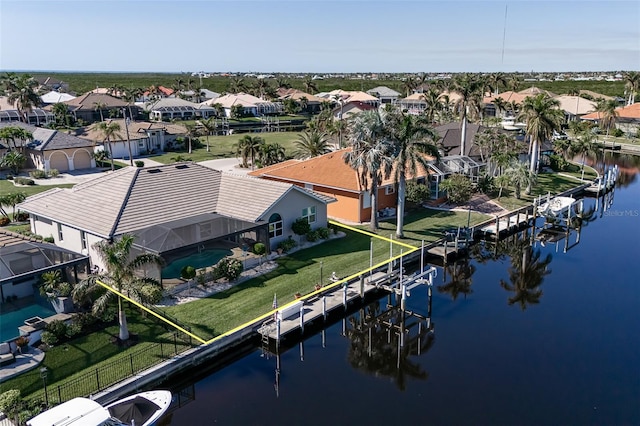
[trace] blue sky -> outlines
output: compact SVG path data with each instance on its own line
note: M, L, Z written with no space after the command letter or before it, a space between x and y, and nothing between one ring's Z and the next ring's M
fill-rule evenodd
M272 1L190 1L160 0L62 1L0 0L0 70L130 71L185 72L189 71L328 72L471 72L640 70L640 2L636 1L409 1ZM505 5L508 9L505 27Z

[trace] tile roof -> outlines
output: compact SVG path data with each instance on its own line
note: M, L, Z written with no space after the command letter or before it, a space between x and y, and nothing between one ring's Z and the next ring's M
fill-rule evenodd
M74 99L76 97L66 93L62 93L55 91L51 91L47 93L40 96L43 103L48 104L53 104L68 101Z
M623 119L636 120L640 120L640 103L634 103L634 104L627 106L616 108L617 113L619 118ZM583 119L593 120L597 120L601 117L598 112L594 112L580 117Z
M270 102L252 95L240 92L236 94L227 94L214 99L203 102L202 105L208 105L219 104L226 108L230 108L236 104L240 104L246 107L256 107L260 104L265 104Z
M483 98L483 103L487 104L492 102L494 99L499 98L506 102L514 102L517 104L521 104L528 95L522 93L511 91L508 91L497 94L499 95L488 96Z
M19 206L23 210L107 238L167 222L206 213L216 213L250 221L260 220L266 209L291 190L305 191L287 184L225 173L193 163L179 163L163 166L139 168L127 167L66 189L57 188L30 197ZM314 193L304 192L326 203L326 198Z
M579 90L579 93L582 94L588 95L594 98L595 99L601 98L607 100L613 100L617 98L610 96L601 94L593 91L587 90Z
M76 111L81 110L94 110L97 103L102 103L106 105L105 108L121 108L129 105L125 102L112 96L106 94L96 93L88 93L86 94L65 102L71 109Z
M441 138L439 142L442 144L446 155L460 155L460 144L462 132L461 129L461 123L455 122L451 122L435 128ZM476 157L481 156L477 147L473 142L475 134L487 128L474 123L467 123L465 142L465 152L463 155L471 157Z
M578 96L561 95L554 98L560 103L560 109L561 109L573 115L583 115L596 110L596 102L585 99Z
M522 90L516 93L522 94L526 96L535 96L539 94L544 93L548 95L550 97L554 97L558 95L549 91L538 88L539 87L532 86L532 87Z
M35 126L20 122L0 123L0 128L5 127L21 127L32 133L34 139L25 144L28 149L39 151L48 151L62 149L84 147L92 147L93 143L84 139L59 131Z
M321 98L311 94L301 91L297 89L289 89L279 88L277 91L280 100L292 99L297 101L304 97L310 103L321 103L326 101L326 99Z
M396 97L400 96L400 93L388 87L384 86L379 86L374 88L367 91L366 93L371 94L369 95L375 96L376 92L379 96L384 97Z

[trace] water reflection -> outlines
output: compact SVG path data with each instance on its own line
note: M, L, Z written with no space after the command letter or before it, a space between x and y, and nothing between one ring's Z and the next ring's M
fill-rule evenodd
M464 299L473 292L471 287L472 283L472 277L476 270L476 268L470 261L469 257L456 260L455 262L444 265L443 270L443 280L444 284L437 287L438 292L450 295L453 301L455 301L459 295L464 295Z
M399 390L405 390L407 378L427 380L428 374L421 365L410 357L424 354L431 348L434 342L434 329L430 319L414 312L404 311L398 306L387 305L384 311L379 300L363 309L356 315L350 316L347 321L346 336L350 341L348 360L352 367L372 375L392 378Z

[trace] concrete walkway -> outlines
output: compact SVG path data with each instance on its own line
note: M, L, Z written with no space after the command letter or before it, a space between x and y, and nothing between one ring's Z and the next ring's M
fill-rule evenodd
M44 360L45 353L36 347L30 347L28 352L24 354L15 354L16 362L0 367L0 383L25 372L35 368Z

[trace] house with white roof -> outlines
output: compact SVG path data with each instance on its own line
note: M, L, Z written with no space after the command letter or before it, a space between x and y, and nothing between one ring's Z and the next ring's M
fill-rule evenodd
M215 104L220 104L224 110L226 117L231 118L232 112L232 108L236 105L241 105L244 109L244 115L249 116L257 116L273 114L280 114L283 109L283 104L280 102L271 102L246 93L241 92L236 94L227 94L202 103L201 105L205 105L209 106Z
M194 119L199 117L204 118L215 116L216 110L207 104L197 104L183 99L170 97L172 98L161 98L156 101L141 104L145 110L149 113L149 119L156 121L170 121L175 119L188 120Z
M43 105L55 104L57 103L69 101L76 98L68 93L63 93L55 91L51 91L40 96Z
M160 255L168 262L198 253L203 250L219 247L240 246L248 241L261 242L274 249L279 242L293 235L291 227L296 218L305 218L313 228L327 227L327 204L336 199L295 185L222 172L194 163L176 163L168 165L141 168L129 167L108 173L70 188L57 188L29 197L17 207L30 214L31 232L45 236L53 236L55 245L90 257L93 265L104 267L93 245L101 241L112 241L125 234L135 236L133 255L145 252L152 252ZM160 270L145 272L159 277Z

